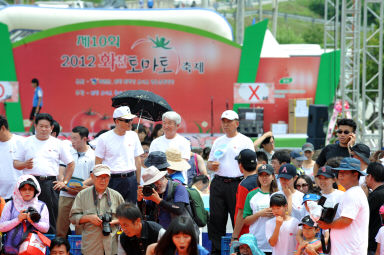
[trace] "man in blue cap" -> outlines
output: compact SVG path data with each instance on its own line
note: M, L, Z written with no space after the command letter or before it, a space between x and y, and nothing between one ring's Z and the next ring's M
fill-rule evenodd
M307 160L307 158L304 154L304 151L299 149L297 150L293 150L290 154L291 159L291 163L296 167L296 170L299 175L305 174L304 169L303 171L302 167L304 160Z
M288 202L288 212L299 221L305 216L305 208L302 204L304 194L294 188L294 182L297 178L297 174L296 167L291 164L284 164L280 167L278 177L281 184L282 190L275 193L282 194L285 196Z
M338 208L338 215L341 216L329 224L322 221L318 221L319 226L323 229L331 229L330 234L330 239L332 244L331 249L331 254L338 254L359 255L367 253L368 243L369 208L368 202L364 192L359 185L359 181L360 175L366 175L366 173L360 170L360 161L354 158L347 157L341 160L340 166L338 168L334 168L339 182L346 190Z

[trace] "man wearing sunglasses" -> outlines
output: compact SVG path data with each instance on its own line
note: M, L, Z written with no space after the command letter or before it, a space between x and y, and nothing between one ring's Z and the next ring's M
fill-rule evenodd
M317 159L313 169L314 176L316 176L320 167L325 165L328 159L335 157L351 157L349 152L348 147L352 147L355 143L356 136L355 135L356 127L356 123L351 119L340 119L337 123L338 128L336 132L338 140L335 144L330 144L324 147Z
M137 197L137 184L140 183L141 169L141 164L140 155L144 153L140 141L136 132L132 131L132 120L137 116L131 114L129 106L122 106L114 109L113 117L115 124L115 128L99 136L96 147L95 154L96 155L95 164L104 164L110 167L111 171L111 178L109 183L109 187L119 192L123 197L125 201L136 203Z

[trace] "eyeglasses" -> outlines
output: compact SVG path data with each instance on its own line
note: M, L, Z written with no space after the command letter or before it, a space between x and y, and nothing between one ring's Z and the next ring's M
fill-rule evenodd
M118 120L126 123L129 123L133 120L131 119L118 119Z
M339 134L345 133L343 134L347 135L352 132L349 131L347 130L342 131L344 130L337 130L336 132Z
M306 183L304 184L296 184L296 188L302 188L310 186Z

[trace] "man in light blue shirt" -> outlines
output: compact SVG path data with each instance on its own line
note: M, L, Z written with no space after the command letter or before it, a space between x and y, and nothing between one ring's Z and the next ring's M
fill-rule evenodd
M34 93L32 107L29 120L33 120L35 116L39 113L42 107L43 103L43 92L40 86L39 87L39 83L38 79L34 78L33 78L31 82L33 88L35 88Z

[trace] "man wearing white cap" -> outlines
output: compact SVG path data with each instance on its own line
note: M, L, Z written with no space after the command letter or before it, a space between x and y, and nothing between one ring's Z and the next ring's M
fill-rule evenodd
M110 255L117 254L117 233L119 222L115 213L118 206L124 203L123 197L115 190L108 188L108 184L110 180L111 174L110 168L106 165L99 164L94 166L91 176L94 185L79 192L76 197L70 213L70 221L77 226L81 225L83 226L82 237L82 254L87 255Z
M210 170L215 171L215 176L211 184L210 191L210 212L211 216L208 226L208 233L209 237L212 242L212 254L221 254L221 236L226 235L226 225L229 212L232 220L232 227L234 224L234 219L237 187L242 179L242 174L240 171L236 158L243 149L249 149L254 151L254 146L252 140L237 131L239 124L239 118L237 113L231 110L227 110L222 113L221 119L222 129L226 134L216 139L212 147L207 166Z
M101 135L98 140L95 152L96 157L95 164L103 164L108 165L111 169L111 179L109 183L109 187L119 192L126 201L136 203L137 195L137 184L140 183L141 167L140 155L144 153L138 136L132 129L132 120L137 116L131 114L129 106L122 106L114 109L113 117L115 124L115 128Z

